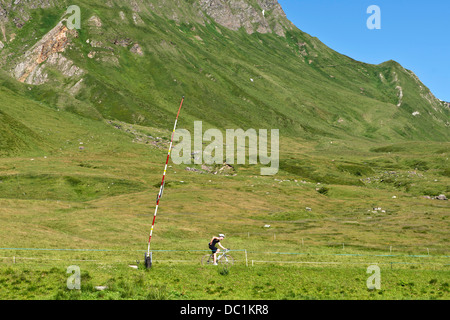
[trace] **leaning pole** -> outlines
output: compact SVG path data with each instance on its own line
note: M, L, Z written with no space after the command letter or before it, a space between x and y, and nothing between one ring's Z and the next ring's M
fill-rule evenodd
M184 96L183 96L179 107L174 126L172 134L169 148L167 156L164 170L160 187L158 195L156 201L156 205L148 241L148 248L145 254L145 266L150 269L152 265L152 254L150 250L151 241L155 223L158 209L160 200L162 196L164 187L165 181L166 172L171 152L173 141L178 119L184 100Z

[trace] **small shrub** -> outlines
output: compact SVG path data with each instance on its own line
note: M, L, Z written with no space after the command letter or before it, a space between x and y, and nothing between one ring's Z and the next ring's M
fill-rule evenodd
M322 186L322 187L316 189L318 193L325 195L327 195L328 194L329 188L327 187Z
M220 275L225 276L229 275L229 270L227 266L224 266L220 268L218 272L219 272Z

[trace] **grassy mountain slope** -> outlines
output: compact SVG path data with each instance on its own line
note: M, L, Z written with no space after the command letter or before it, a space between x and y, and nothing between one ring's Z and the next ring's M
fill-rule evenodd
M365 64L339 54L312 37L293 27L269 0L229 1L235 7L207 14L201 7L207 1L179 0L80 1L82 28L76 31L65 30L64 11L73 2L56 0L33 2L0 1L0 40L5 46L0 52L0 243L2 248L50 248L56 251L1 250L4 264L0 265L1 298L88 299L222 299L330 299L435 298L448 299L448 202L430 198L450 193L448 107L434 97L415 75L392 60L378 65ZM177 127L191 129L194 121L203 120L203 128L280 129L280 170L276 176L260 176L260 165L236 165L228 172L219 166L204 167L168 164L166 188L159 210L152 245L157 263L152 271L129 269L128 264L142 261L175 114L182 94L186 97ZM256 260L255 268L245 268L244 251L232 252L238 264L224 273L198 266L208 238L219 232L227 233L226 247L247 250L249 261ZM82 269L82 291L67 290L65 267L75 259ZM367 291L367 266L375 262L383 268L383 291ZM240 15L240 5L257 8L248 15ZM223 21L241 22L242 27L232 31ZM94 285L109 285L106 291L95 291ZM60 251L64 248L89 249L94 251ZM43 41L50 32L59 41ZM260 260L275 261L269 266L257 265ZM261 8L275 8L265 10L266 25L262 19ZM221 20L220 13L236 15ZM156 250L185 250L176 253ZM16 75L27 79L18 82Z
M69 36L70 47L63 54L80 68L87 71L82 77L64 77L56 69L47 84L49 89L38 98L56 107L94 118L102 117L158 127L173 119L173 101L185 94L189 99L190 105L185 114L188 124L197 119L217 128L281 128L282 135L314 138L322 136L377 140L420 139L448 141L448 111L413 74L394 62L387 62L378 66L361 63L336 53L315 39L295 28L286 31L285 38L272 33L262 34L256 32L250 35L245 30L233 31L221 26L212 19L202 20L190 2L181 1L175 4L164 3L163 12L157 13L150 8L159 2L144 1L137 7L124 3L108 4L81 2L83 27L73 36ZM18 32L15 40L8 44L1 53L6 59L3 69L13 68L20 60L20 53L57 24L63 13L58 5L44 10L28 10L31 18ZM164 16L194 17L183 22L168 19ZM137 43L144 55L129 52ZM70 90L81 78L83 82L74 94ZM98 17L101 27L92 22L93 16ZM399 101L400 87L403 97L399 107ZM420 115L411 115L417 111ZM34 28L39 23L40 29Z

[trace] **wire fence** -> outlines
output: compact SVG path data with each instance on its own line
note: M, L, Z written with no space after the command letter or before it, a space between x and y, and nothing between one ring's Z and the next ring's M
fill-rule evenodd
M254 265L258 263L269 264L276 264L280 265L289 264L296 264L319 265L347 265L345 266L352 265L389 265L392 270L394 265L402 265L415 266L419 265L424 266L431 266L433 270L445 268L443 270L450 271L450 263L428 262L401 262L397 261L377 262L353 262L345 261L347 262L325 261L288 261L266 260L251 260L251 267L256 266Z
M315 252L279 252L249 251L245 249L228 251L237 265L254 266L259 264L272 265L296 265L328 267L336 267L379 264L380 265L388 265L392 268L411 267L424 269L445 270L450 271L450 256L444 255L418 255L396 254L358 254L344 253L340 254ZM0 259L5 264L40 264L81 263L91 263L99 265L111 265L116 264L127 265L131 267L138 267L143 261L145 250L85 249L62 249L40 248L0 248L5 254ZM153 264L175 264L184 263L194 265L200 264L202 256L210 254L210 250L153 250ZM25 256L24 252L29 252Z
M326 247L346 250L347 249L374 250L392 253L396 252L398 253L419 254L438 254L445 255L450 253L450 246L448 243L430 242L425 242L412 244L396 243L378 243L356 242L353 240L331 241L323 240L319 240L309 237L296 237L294 240L291 233L274 232L268 231L266 232L248 232L228 234L230 236L251 239L264 239L267 241L275 242L280 241L288 241L291 243L296 243L298 248L302 250L313 247Z

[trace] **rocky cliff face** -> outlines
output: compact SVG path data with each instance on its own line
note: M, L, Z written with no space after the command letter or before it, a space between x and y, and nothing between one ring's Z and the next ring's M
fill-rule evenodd
M291 24L277 0L196 0L188 2L184 0L173 0L169 3L165 0L126 0L120 1L120 6L127 2L133 10L133 20L136 25L144 23L138 14L159 14L164 15L178 22L179 17L202 23L212 19L217 23L229 29L236 31L242 28L248 33L275 33L280 36L285 36L285 31L295 27ZM19 81L30 84L44 84L48 79L46 68L51 65L66 76L81 75L84 71L73 64L73 62L65 58L63 54L69 42L68 34L75 31L69 30L61 21L31 48L24 52L22 56L16 60L10 73ZM12 1L0 0L0 51L11 42L14 41L17 31L31 20L30 10L50 8L59 6L64 8L65 0L44 0L32 1L18 0ZM91 17L87 23L89 27L101 28L101 22ZM143 51L138 44L134 44L130 51L136 54L143 55ZM119 2L114 0L110 0L105 4L110 7L115 7ZM94 58L96 52L91 52L88 58ZM121 10L120 20L124 20L124 14ZM185 10L189 10L192 14L185 14Z
M66 76L82 75L83 71L63 56L60 54L65 51L65 49L68 43L68 35L69 31L67 27L60 22L28 51L24 55L20 62L14 67L13 74L18 81L30 84L41 84L47 81L47 74L45 71L47 64L53 65Z
M289 21L277 0L195 0L191 1L181 0L126 0L122 1L114 0L108 0L105 5L112 8L128 4L133 12L133 20L136 25L144 23L138 14L155 14L164 15L170 19L180 22L180 17L187 22L204 23L211 20L229 29L236 31L242 28L248 33L275 33L284 38L286 30L294 28L293 24ZM84 72L63 56L65 50L68 43L68 33L72 32L61 21L50 31L15 61L11 72L18 81L30 84L41 84L47 81L46 67L53 66L67 76L80 75ZM0 0L0 51L14 40L19 29L23 28L25 24L30 23L32 10L58 7L65 8L66 0L42 0L32 1L18 0L12 1ZM101 28L101 22L91 17L87 24L90 27ZM143 55L143 51L137 43L130 49L134 54ZM93 58L97 52L91 52L88 58ZM124 20L124 14L121 10L120 19ZM15 53L8 53L10 57Z
M293 28L294 26L287 18L281 6L276 0L190 0L127 0L135 13L157 13L177 22L198 23L203 24L211 19L221 25L235 31L243 27L250 34L257 32L260 33L269 33L273 32L281 36L285 36L285 31ZM108 1L109 6L114 6L113 0Z
M294 27L287 19L285 14L277 0L257 0L255 5L243 0L199 0L198 3L200 7L206 14L214 19L219 24L232 30L237 30L243 27L250 34L255 32L264 33L274 32L280 36L285 36L285 30Z

